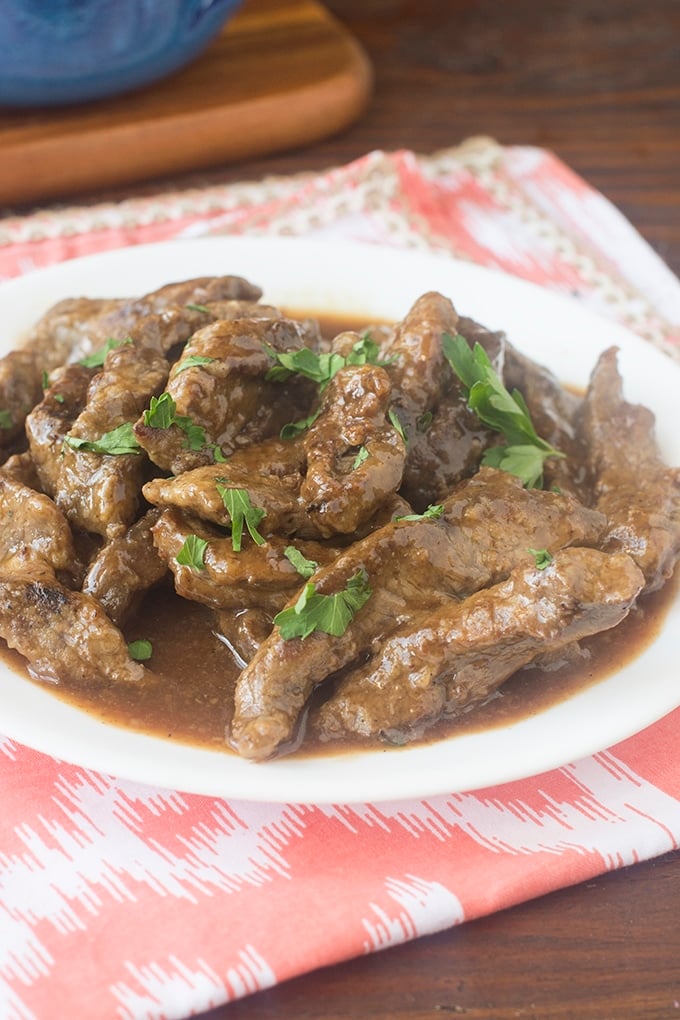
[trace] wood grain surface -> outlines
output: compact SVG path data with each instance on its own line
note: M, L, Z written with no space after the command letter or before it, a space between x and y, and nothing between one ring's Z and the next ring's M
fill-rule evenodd
M107 100L52 109L0 110L0 203L36 201L78 193L88 189L127 185L166 174L208 167L316 141L347 126L363 110L370 92L370 65L351 35L320 5L311 0L258 0L243 5L202 57L179 72L151 86Z
M328 0L325 6L366 51L374 69L374 92L367 110L344 131L302 148L217 168L207 173L168 177L128 191L100 190L79 196L83 200L123 197L131 193L321 168L351 160L374 148L410 148L424 153L452 145L473 134L491 135L502 143L547 146L616 204L676 272L680 272L680 2L674 0L439 0ZM205 1014L205 1020L434 1020L460 1016L474 1020L672 1020L680 1015L680 855L676 852L416 942L311 974Z

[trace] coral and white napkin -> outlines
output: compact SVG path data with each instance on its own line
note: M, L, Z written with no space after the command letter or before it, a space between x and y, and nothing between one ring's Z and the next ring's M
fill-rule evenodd
M55 760L0 737L0 1016L12 1020L61 1016L83 1016L90 1020L183 1018L315 968L423 935L678 847L680 840L680 708L631 739L559 770L494 788L388 804L302 806L229 801L140 785ZM0 220L0 279L76 256L149 241L227 233L304 235L432 250L491 266L579 298L594 310L619 321L674 357L680 356L680 283L613 206L547 151L475 140L425 158L407 151L373 154L325 173L160 194L113 204L53 209Z

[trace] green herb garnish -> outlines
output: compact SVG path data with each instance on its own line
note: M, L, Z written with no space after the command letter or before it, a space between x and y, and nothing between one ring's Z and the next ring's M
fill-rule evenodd
M175 376L188 369L215 362L217 359L208 356L196 355L190 355L177 362L173 374Z
M13 425L13 421L12 419L11 412L5 409L0 410L0 429L11 429Z
M174 424L186 434L185 447L194 452L203 449L206 445L205 429L201 426L195 425L189 416L177 415L176 410L176 403L170 394L166 391L158 397L151 397L149 408L143 412L143 423L152 428L166 429Z
M417 514L412 514L394 517L396 521L415 521L437 519L441 517L444 512L444 505L438 504L440 505L429 505L423 513Z
M85 367L89 367L94 368L103 366L107 355L110 351L124 345L128 345L133 343L131 336L121 340L113 338L108 338L102 347L80 360L79 364Z
M282 381L294 374L302 375L317 383L321 393L334 376L347 365L373 364L383 366L391 363L396 356L383 360L379 359L380 347L368 335L364 335L360 340L356 341L348 355L344 356L337 353L315 352L308 348L302 348L294 351L278 352L269 345L264 345L268 355L275 363L265 376L268 381Z
M326 595L318 593L313 582L308 581L294 605L283 610L274 617L274 624L278 626L282 639L289 640L296 637L305 638L316 630L336 637L343 635L356 612L366 603L372 593L366 572L361 569L349 579L344 590L336 594Z
M75 450L111 455L117 455L140 454L141 448L134 435L132 422L125 422L114 429L104 434L97 440L87 440L83 438L68 435L64 436L64 443Z
M128 645L128 650L131 658L136 661L145 661L151 658L153 650L152 643L148 640L144 639L140 639L130 642Z
M487 426L503 435L506 443L486 449L482 459L483 464L505 470L519 477L527 487L542 487L544 461L550 457L564 457L562 453L537 435L524 399L518 390L508 391L495 371L485 350L477 342L472 349L463 336L443 334L442 349L451 366L468 391L468 405Z
M295 546L289 545L284 550L284 555L296 570L303 578L308 579L315 573L318 568L318 562L307 559Z
M553 555L546 549L537 549L529 548L528 552L534 556L536 568L539 570L544 570L553 562Z
M387 413L387 417L403 441L405 445L408 443L406 433L402 424L398 416L394 410L390 408Z
M175 558L178 564L188 566L196 570L201 570L205 569L205 565L204 558L208 545L207 541L194 534L189 534L185 540L180 550Z
M354 459L352 466L352 470L356 470L369 456L369 452L365 446L361 446L358 451Z
M207 313L211 310L207 306L200 304L192 303L186 305L187 309L203 313Z
M266 515L265 511L261 508L253 506L247 490L242 488L229 488L227 478L218 478L216 482L216 488L230 517L231 524L232 546L234 551L241 551L244 524L254 542L258 545L265 545L265 538L257 531L257 527Z
M285 424L280 431L280 438L285 439L293 438L305 431L314 423L321 413L319 409L306 417L297 421Z

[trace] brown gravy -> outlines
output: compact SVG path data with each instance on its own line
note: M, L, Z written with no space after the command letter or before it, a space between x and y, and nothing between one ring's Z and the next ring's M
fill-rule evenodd
M105 687L98 683L74 688L48 685L51 693L107 723L182 743L229 752L224 735L229 725L232 694L239 672L229 649L213 634L211 612L205 607L177 597L170 583L150 592L125 630L127 640L147 639L152 642L153 652L148 681L138 686L120 684ZM577 660L550 671L533 668L524 669L511 678L489 702L456 719L444 720L428 731L421 742L429 743L454 734L492 729L538 713L614 673L642 653L657 636L668 610L680 588L680 576L676 576L660 591L644 598L618 627L581 643L585 654ZM306 741L296 756L315 756L365 748L367 743L326 744ZM0 656L14 672L22 673L30 681L23 659L0 641ZM357 323L324 319L322 325L325 336L333 336L342 329L357 328Z

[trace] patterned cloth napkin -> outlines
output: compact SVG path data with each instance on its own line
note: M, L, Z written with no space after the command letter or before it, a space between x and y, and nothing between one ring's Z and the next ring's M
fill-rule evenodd
M106 1018L182 1018L327 964L415 938L677 847L680 839L680 708L637 735L603 752L543 775L489 789L398 803L306 806L228 801L135 784L57 761L0 737L0 1016L8 1018L50 1018L55 1015ZM0 221L0 277L9 278L74 256L150 241L213 234L295 234L431 250L488 265L574 296L677 357L680 352L680 284L624 218L602 197L546 151L522 147L502 148L488 139L477 139L429 157L379 151L327 173L160 194L113 204L55 209Z

